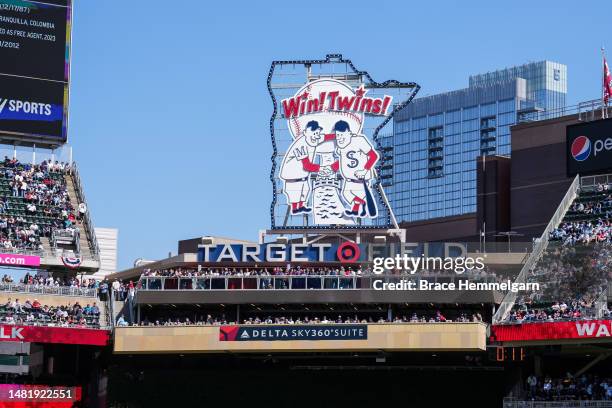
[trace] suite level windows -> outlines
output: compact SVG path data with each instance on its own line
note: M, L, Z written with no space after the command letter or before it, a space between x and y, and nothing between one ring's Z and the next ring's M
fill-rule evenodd
M484 156L494 154L496 149L496 139L497 135L496 122L496 118L497 117L493 116L481 118L480 125L480 129L481 155Z
M387 147L383 147L380 151L382 153L382 157L379 177L381 181L381 185L384 187L389 187L393 185L393 149L392 145Z
M433 127L428 129L428 177L433 178L443 176L443 126Z

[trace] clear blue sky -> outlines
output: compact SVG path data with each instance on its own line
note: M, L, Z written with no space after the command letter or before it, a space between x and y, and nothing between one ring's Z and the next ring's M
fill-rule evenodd
M176 240L210 234L256 240L258 230L268 227L271 190L269 178L271 148L268 125L272 106L266 88L266 77L272 59L319 58L330 52L341 53L378 80L395 79L421 83L421 96L466 87L469 75L532 61L547 59L568 64L569 104L600 96L601 65L599 47L607 43L612 48L612 32L609 17L610 2L594 0L584 7L570 1L458 2L358 1L254 2L185 0L178 2L149 0L111 1L76 0L73 36L70 136L75 158L80 166L88 201L96 226L119 228L119 268L129 267L136 257L157 259L177 250Z

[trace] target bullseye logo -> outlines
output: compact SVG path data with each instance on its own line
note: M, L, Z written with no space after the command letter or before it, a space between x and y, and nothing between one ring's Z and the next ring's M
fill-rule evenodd
M580 162L584 161L589 157L591 150L591 142L589 138L585 136L578 136L572 143L571 148L571 152L572 156L575 160Z
M338 260L342 263L351 263L356 262L359 258L361 254L360 247L356 244L352 242L347 241L339 245L336 253Z

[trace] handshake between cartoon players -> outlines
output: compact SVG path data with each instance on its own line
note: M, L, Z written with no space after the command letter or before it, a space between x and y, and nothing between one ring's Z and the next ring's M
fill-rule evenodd
M374 218L377 214L376 204L372 197L369 186L369 181L373 176L373 168L380 157L365 136L353 133L348 123L342 120L335 123L333 133L321 135L323 130L315 120L308 122L300 137L294 140L288 149L280 169L280 177L284 182L284 191L291 208L291 214L309 213L313 210L305 205L309 199L311 190L309 178L310 173L317 173L328 176L338 171L344 181L342 188L342 196L349 206L345 211L346 216L357 218L369 217ZM335 139L336 146L335 153L338 159L331 164L324 166L314 163L317 148L320 144Z

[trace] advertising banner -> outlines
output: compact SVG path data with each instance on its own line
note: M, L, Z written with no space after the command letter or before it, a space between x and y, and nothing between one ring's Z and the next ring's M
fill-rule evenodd
M40 266L40 257L36 256L25 255L17 254L0 254L0 265L20 266L29 267L35 267Z
M38 326L0 325L0 341L15 341L35 343L79 344L84 345L105 346L109 344L109 331L98 329L76 328L60 327Z
M496 325L492 325L492 336L495 341L504 342L541 340L568 339L603 338L611 338L612 328L612 320L583 320L579 321L571 321L551 322Z
M607 172L612 170L612 119L605 119L569 126L567 128L567 170L568 176L596 174Z
M324 325L265 325L243 326L221 326L219 330L219 341L278 341L301 340L367 340L368 329L367 325L334 325L326 324Z
M31 143L59 145L67 140L66 126L68 109L68 84L69 80L71 0L39 1L22 1L0 0L0 132L3 140L26 140Z
M412 257L461 257L466 255L468 251L467 246L461 243L419 243L385 244L358 244L346 241L338 245L329 243L293 244L267 243L263 244L240 244L198 245L198 262L208 263L237 262L338 262L345 263L371 261L379 257L393 257L406 254Z
M442 350L446 351L455 350L486 350L487 325L479 322L459 323L408 323L404 324L390 323L351 324L330 323L310 324L264 324L212 326L214 325L116 327L114 333L113 352L119 354L136 354L159 353L175 355L180 352L188 353L267 352L293 353L297 352L362 351L378 352L382 350L395 351L403 350L424 351Z

